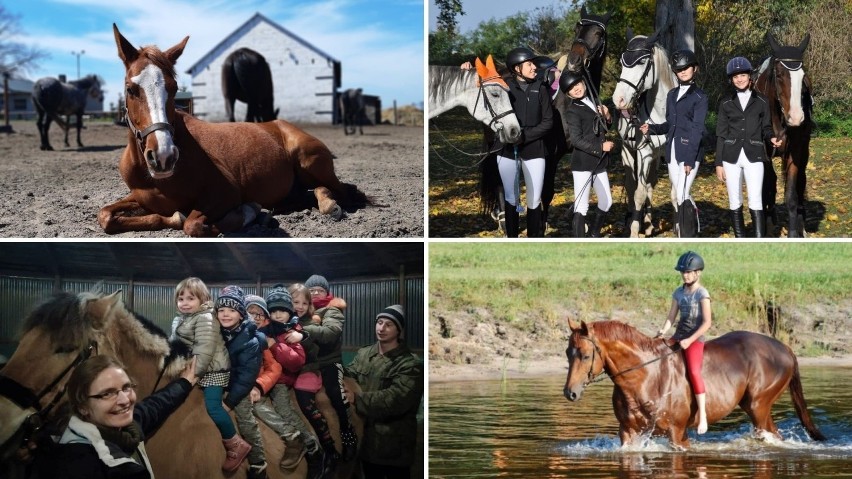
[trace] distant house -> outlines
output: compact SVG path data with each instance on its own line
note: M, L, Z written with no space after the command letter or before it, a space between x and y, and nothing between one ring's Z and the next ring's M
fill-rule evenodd
M31 117L35 110L32 99L32 89L34 82L25 79L11 78L8 80L9 90L9 113L11 119L19 119ZM0 76L0 115L5 111L5 90L4 83Z
M221 67L226 57L235 50L245 47L256 51L265 57L270 66L274 88L274 107L280 109L278 118L293 122L333 124L338 116L336 92L341 82L341 63L337 60L259 13L253 16L187 70L192 77L192 99L195 116L208 121L226 121L225 105L221 87ZM235 107L235 116L239 122L245 118L246 108L244 103L237 101Z

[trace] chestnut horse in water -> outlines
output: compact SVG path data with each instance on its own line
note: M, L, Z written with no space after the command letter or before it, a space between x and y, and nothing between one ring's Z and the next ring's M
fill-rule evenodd
M130 138L119 164L120 174L131 191L126 197L99 210L98 223L109 234L127 231L158 230L167 228L182 229L188 236L215 236L220 233L238 230L252 221L260 207L273 208L313 188L320 212L341 219L344 207L363 207L373 202L353 185L341 183L334 172L333 155L322 142L291 124L281 120L264 123L207 123L175 109L174 98L177 88L174 66L189 37L164 52L151 45L138 49L122 36L114 23L113 28L119 56L125 65L126 117Z
M771 119L774 135L784 142L780 148L770 150L781 156L785 182L785 204L788 215L788 238L803 237L805 230L804 208L806 188L806 172L809 159L809 146L812 129L812 93L811 82L804 70L803 55L811 37L808 33L797 47L779 45L771 34L767 32L767 39L772 51L771 55L759 68L754 88L769 99ZM775 204L777 176L773 165L770 161L765 170L763 185L763 204L773 225L777 225L775 214Z
M53 405L65 405L64 389L71 372L85 357L96 354L111 355L121 360L138 386L137 393L140 400L178 376L187 359L171 354L165 333L152 323L126 309L117 292L107 296L96 291L81 294L59 293L35 309L26 320L18 347L0 374L0 471L9 471L18 466L10 456L22 443L22 437L32 437L34 422L45 421L51 433L68 415L56 412ZM206 479L227 477L221 468L225 455L219 432L207 414L200 388L195 388L187 399L145 443L156 477ZM277 467L285 449L282 440L262 422L258 421L264 442L268 476L273 479L301 479L306 477L307 465L304 459L292 472L283 472ZM317 394L319 406L339 447L339 428L336 414L324 393ZM355 463L340 463L337 471L340 477L351 477ZM230 479L246 478L247 466L245 462L235 473L226 475ZM353 423L362 437L362 423L352 409ZM357 384L347 379L347 387L357 388Z
M688 448L687 427L698 426L698 413L692 390L686 375L682 355L663 339L652 339L630 326L616 321L603 321L577 324L569 320L571 334L566 352L570 367L563 395L571 401L579 401L586 386L604 371L615 384L612 400L614 411L620 425L619 434L622 445L628 445L644 434L666 435L674 447ZM790 348L771 337L744 331L735 331L706 343L702 373L707 386L707 415L709 425L727 416L738 405L748 414L756 430L766 431L780 438L770 413L773 404L788 386L797 415L808 434L814 441L825 439L810 418L802 390L797 360Z

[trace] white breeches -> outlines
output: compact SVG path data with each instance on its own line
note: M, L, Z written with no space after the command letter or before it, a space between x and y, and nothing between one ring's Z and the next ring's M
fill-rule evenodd
M526 188L526 200L528 208L533 209L539 206L544 182L545 162L545 158L537 158L526 160L520 160ZM513 206L517 206L519 200L515 194L515 190L517 167L516 160L504 157L498 155L497 160L500 174L504 189L505 201Z
M748 207L752 210L762 210L762 189L764 173L764 166L763 162L751 162L741 156L736 163L722 162L726 177L726 184L729 197L729 206L731 210L737 210L743 205L742 190L743 177L745 181L748 197Z
M589 208L589 202L592 186L598 199L597 207L606 213L610 208L612 204L612 199L610 186L607 174L605 171L594 175L591 183L589 180L592 176L592 172L584 171L572 171L572 175L574 183L574 212L586 216Z

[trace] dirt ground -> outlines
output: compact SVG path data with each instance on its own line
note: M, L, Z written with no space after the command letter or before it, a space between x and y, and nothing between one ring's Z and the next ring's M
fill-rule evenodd
M432 307L429 313L428 356L429 382L461 381L560 375L567 375L567 360L565 353L568 335L567 320L556 328L547 325L541 320L531 319L523 331L511 325L496 321L488 311L480 309L464 311L446 311ZM792 334L794 352L799 344L806 344L816 341L823 342L825 347L820 355L805 357L797 351L800 365L812 365L852 367L852 315L848 314L852 306L852 299L840 304L799 305L794 309L786 310L780 324ZM624 312L611 318L583 318L588 321L615 319L631 324L650 336L661 326L643 319L637 314ZM559 316L579 320L576 311L565 311ZM726 332L710 330L710 339Z
M124 197L129 191L119 175L117 165L127 142L127 128L107 123L88 123L81 135L84 148L64 147L62 129L53 124L50 131L50 142L56 151L41 151L35 121L12 121L13 134L0 133L0 237L93 237L174 238L185 237L182 231L131 232L110 236L102 231L96 220L100 208ZM337 157L335 168L340 181L354 184L382 205L350 212L340 221L321 215L316 208L273 215L280 225L277 229L253 224L227 237L377 237L391 238L424 236L424 148L422 127L405 127L386 125L365 128L363 136L345 136L341 127L328 125L299 125L305 130L323 141ZM75 145L75 132L72 128L69 138L71 145Z

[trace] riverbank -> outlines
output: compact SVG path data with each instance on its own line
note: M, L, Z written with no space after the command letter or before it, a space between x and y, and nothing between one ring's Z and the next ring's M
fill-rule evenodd
M440 361L429 361L429 383L483 380L500 380L504 378L510 379L552 376L564 376L567 372L567 360L564 355L554 356L541 359L530 360L493 358L480 364L453 364ZM852 354L837 356L798 357L799 366L843 367L847 368L852 367Z

